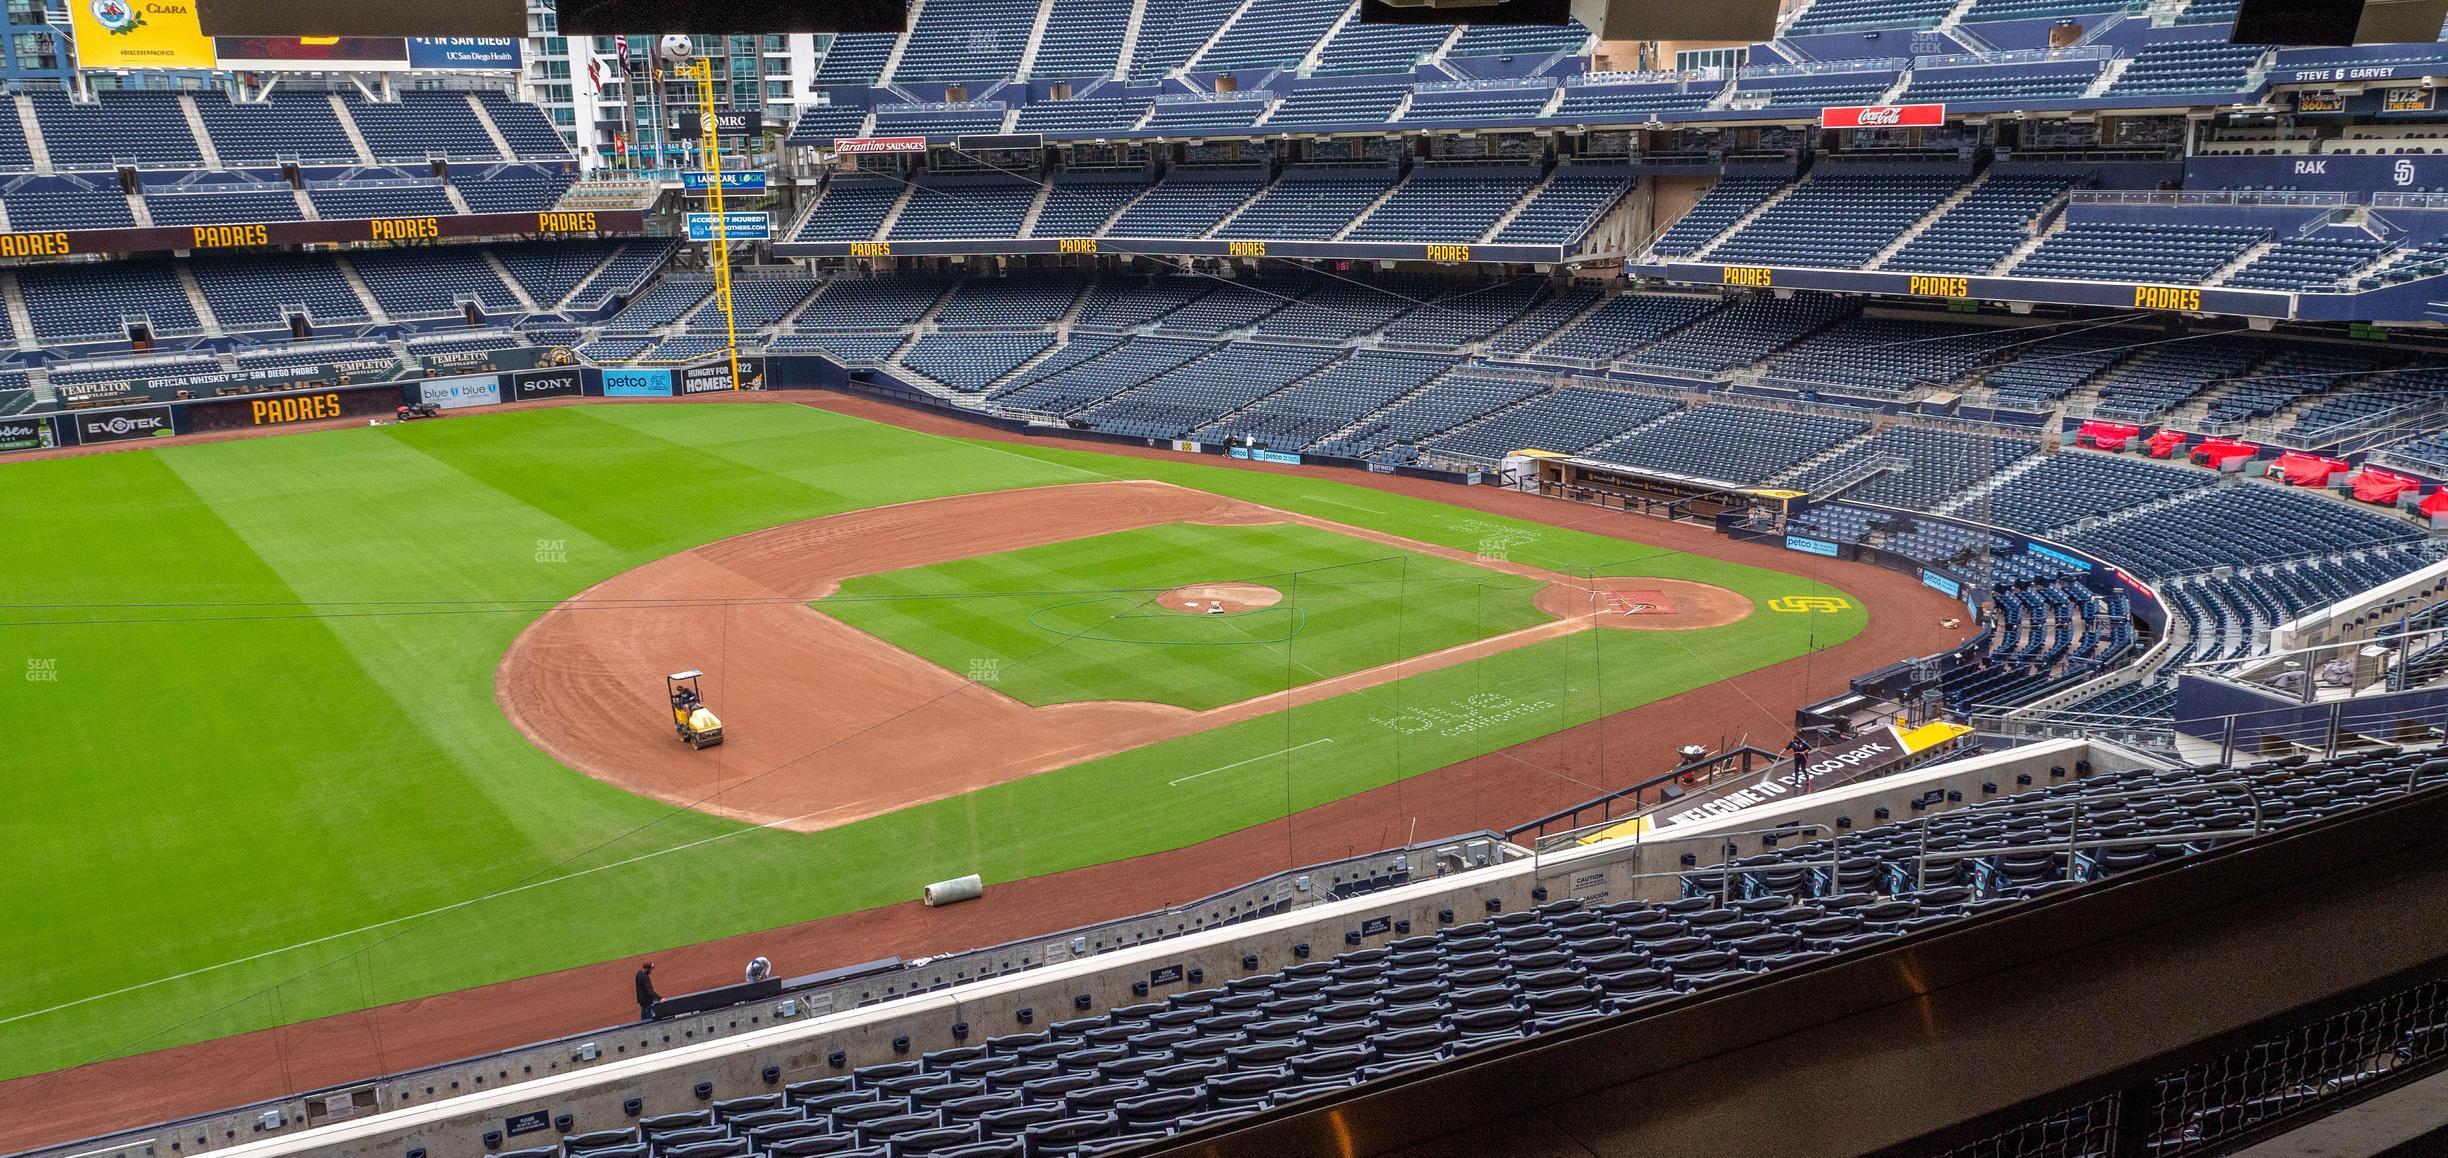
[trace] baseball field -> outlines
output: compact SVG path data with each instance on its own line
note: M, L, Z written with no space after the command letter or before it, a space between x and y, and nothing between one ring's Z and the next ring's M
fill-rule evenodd
M0 465L0 717L14 725L0 747L0 888L14 983L0 992L0 1079L906 901L923 883L971 872L1006 882L1186 846L1792 658L1859 633L1866 615L1834 589L1789 575L1315 478L936 435L780 403L576 406ZM677 742L660 702L664 672L699 666L731 740L701 753Z

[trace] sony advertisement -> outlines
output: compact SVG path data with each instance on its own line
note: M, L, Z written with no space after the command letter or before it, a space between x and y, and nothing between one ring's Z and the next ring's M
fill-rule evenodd
M579 397L582 392L583 375L581 369L575 366L521 371L510 375L510 401L524 401L563 397Z

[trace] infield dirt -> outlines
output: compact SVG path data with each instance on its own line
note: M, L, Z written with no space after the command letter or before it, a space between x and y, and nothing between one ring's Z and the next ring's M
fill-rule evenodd
M508 650L496 674L496 696L505 714L531 741L571 767L645 796L755 823L813 832L1460 663L1601 625L1663 631L1721 626L1751 614L1751 600L1721 587L1657 578L1587 580L1161 483L1123 480L976 494L870 509L755 532L668 557L601 582L536 620ZM951 671L809 607L853 577L1177 522L1230 525L1296 522L1536 579L1546 623L1204 711L1146 702L1093 702L1029 706L964 673ZM724 718L727 740L720 749L692 751L670 729L659 673L706 669L705 696ZM1634 616L1615 613L1603 592L1627 586L1672 591L1672 611Z

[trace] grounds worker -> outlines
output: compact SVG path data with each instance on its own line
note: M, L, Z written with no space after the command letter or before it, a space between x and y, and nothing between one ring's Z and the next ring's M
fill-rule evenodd
M654 1008L659 999L659 995L653 985L651 978L653 967L652 962L645 962L635 975L635 994L639 1009L640 1021L653 1020Z

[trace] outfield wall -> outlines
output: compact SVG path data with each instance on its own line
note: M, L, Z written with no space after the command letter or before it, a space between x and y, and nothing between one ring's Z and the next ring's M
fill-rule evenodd
M166 440L206 432L272 428L333 419L389 415L402 405L430 404L446 411L559 398L602 397L672 398L734 391L728 359L667 367L613 367L544 364L546 350L524 346L515 351L492 351L491 365L458 373L358 383L326 366L262 377L208 375L186 379L140 382L127 393L133 401L53 413L14 415L0 421L0 453ZM766 389L766 359L747 355L739 360L742 390ZM177 397L206 387L228 392L207 397Z

